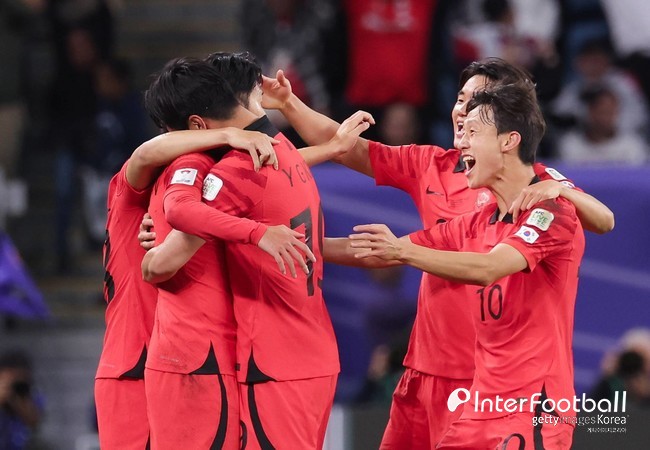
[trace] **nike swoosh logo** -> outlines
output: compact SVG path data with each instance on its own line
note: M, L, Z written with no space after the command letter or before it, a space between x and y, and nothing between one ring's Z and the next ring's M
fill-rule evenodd
M429 187L427 185L426 194L432 195L436 195L443 196L444 194L439 192L430 190Z

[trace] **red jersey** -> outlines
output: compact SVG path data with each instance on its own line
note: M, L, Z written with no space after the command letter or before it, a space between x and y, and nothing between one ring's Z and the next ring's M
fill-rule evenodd
M426 145L389 146L369 141L369 154L377 185L391 186L407 192L414 201L424 227L429 228L463 214L474 211L494 200L488 189L469 190L459 150ZM417 312L404 365L420 372L456 379L471 379L474 374L474 350L476 335L471 319L459 305L467 296L464 286L424 273L419 291ZM540 180L555 179L573 188L572 183L557 171L535 163L534 169Z
M380 106L395 102L404 102L416 105L424 105L428 97L428 65L431 36L437 0L412 0L390 1L366 0L346 0L344 5L348 20L349 64L349 80L346 92L346 99L353 104Z
M126 180L127 161L122 168L110 181L107 202L108 212L106 238L103 251L103 258L105 270L104 285L104 297L107 303L107 307L105 315L106 325L103 348L95 378L117 378L122 377L143 378L144 364L153 325L157 293L154 287L142 280L140 265L146 251L138 243L137 234L143 216L146 211L151 190L135 191Z
M185 374L235 374L235 341L236 329L231 296L226 272L224 247L222 241L212 240L206 242L182 268L169 280L158 285L158 301L156 315L146 367L154 370ZM193 190L199 199L204 178L214 163L213 159L202 153L182 155L166 168L154 185L149 211L153 219L156 233L156 244L160 244L172 229L166 219L166 198L179 189Z
M323 272L322 245L324 229L319 194L311 172L295 147L272 126L267 117L262 117L245 129L260 131L281 141L275 148L279 162L279 170L264 168L255 173L249 156L237 151L230 151L213 167L204 184L203 197L207 204L224 212L272 225L283 224L304 234L306 243L317 257L317 263L309 263L310 274L299 271L296 279L280 273L274 259L255 246L236 243L226 243L230 281L235 303L235 313L237 321L237 349L238 379L243 382L254 382L270 380L285 381L335 375L340 369L336 340L330 318L325 305L321 288Z
M474 402L478 394L479 400L491 399L494 405L498 396L503 399L530 399L534 393L545 393L550 399L573 399L573 363L571 341L579 267L584 251L584 234L573 205L563 198L541 202L521 216L515 224L509 215L502 221L498 221L499 211L495 203L427 230L410 234L411 242L428 247L443 250L486 253L500 243L512 246L524 256L528 264L527 269L503 278L486 287L467 286L466 298L458 305L468 316L472 316L477 332L475 352L476 370L469 401L464 408L463 417L477 419L495 418L510 414L501 401L501 410L481 411Z

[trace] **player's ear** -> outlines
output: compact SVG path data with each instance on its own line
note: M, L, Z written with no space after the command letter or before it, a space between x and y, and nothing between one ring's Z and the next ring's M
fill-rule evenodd
M189 130L196 130L207 129L204 119L197 115L192 115L188 118L187 125Z
M502 142L502 152L505 153L510 152L517 149L521 143L521 135L515 131L511 131L506 134L505 138Z

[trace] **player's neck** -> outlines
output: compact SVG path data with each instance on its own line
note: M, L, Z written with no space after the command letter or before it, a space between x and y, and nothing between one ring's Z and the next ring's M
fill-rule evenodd
M499 221L503 218L516 198L520 195L521 191L530 184L535 175L532 165L526 165L518 159L516 162L504 167L496 182L490 188L497 200L500 213Z
M256 120L260 118L258 116L242 106L238 106L235 111L231 118L224 120L210 120L210 128L218 128L233 127L241 129L244 129Z

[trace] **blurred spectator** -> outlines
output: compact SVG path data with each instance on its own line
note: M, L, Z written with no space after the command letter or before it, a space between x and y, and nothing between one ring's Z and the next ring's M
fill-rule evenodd
M263 73L275 76L277 69L282 69L291 81L293 92L314 109L327 113L330 101L322 73L323 51L323 31L329 26L332 19L332 8L328 0L242 0L241 12L242 38L245 49L254 54L262 67ZM274 112L269 112L275 125L284 131L288 128L288 124L282 115ZM298 134L288 133L291 139L296 138Z
M19 450L27 448L41 420L42 400L34 390L33 383L32 365L29 356L20 350L13 350L0 355L0 448L4 450Z
M564 161L581 163L590 162L615 162L633 164L641 164L645 162L648 156L648 148L646 143L639 134L632 131L621 130L619 117L620 103L615 93L605 87L590 87L581 95L581 100L587 107L586 115L578 128L568 132L559 141L559 154Z
M408 336L390 344L379 344L373 351L371 357L365 382L361 391L356 399L357 403L374 403L390 405L394 391L404 371L404 367L402 363L407 351Z
M650 101L650 17L647 0L601 0L603 5L610 28L614 47L618 55L623 59L625 66L635 74L645 93L646 101Z
M0 53L4 61L0 66L0 133L2 137L0 141L0 168L8 175L13 175L17 158L20 150L23 127L25 120L24 86L25 44L36 16L45 10L45 0L0 0Z
M87 163L94 153L95 137L95 116L97 109L97 94L95 88L95 75L99 62L108 58L113 47L113 18L107 3L103 0L58 0L49 2L49 13L53 28L57 59L57 70L51 98L52 132L52 144L57 154L55 173L56 205L56 240L57 270L61 273L69 272L72 264L69 234L78 187L81 163Z
M622 132L638 132L645 131L648 123L648 109L642 93L634 79L630 75L614 66L612 59L611 49L608 43L602 40L595 40L585 43L580 50L574 62L576 73L576 79L566 84L552 105L552 113L565 123L577 123L586 114L586 107L580 96L585 89L596 86L603 86L614 92L619 100L618 128Z
M417 110L414 106L404 103L395 103L386 107L378 124L379 128L380 141L387 145L395 145L393 146L412 144L418 142L422 142L421 127Z
M441 56L444 52L442 42L443 27L439 25L450 1L444 0L340 0L336 18L327 40L327 63L325 67L329 88L335 100L334 118L341 119L357 109L364 109L380 117L383 109L394 103L405 103L418 108L418 116L424 130L434 114L436 77L445 65ZM377 139L377 130L371 129L366 133L368 138Z
M85 217L90 238L98 245L102 243L105 237L106 213L106 198L108 186L111 177L118 172L135 148L150 138L148 118L142 106L141 94L133 87L131 66L126 60L110 59L98 64L95 73L95 86L98 102L95 118L95 134L94 145L85 161L82 173Z
M628 331L621 340L620 349L616 352L607 354L603 363L603 376L596 384L590 395L594 400L605 399L613 400L615 393L619 391L619 399L622 392L626 390L628 401L639 406L650 407L650 330L639 328Z
M466 0L465 4L459 11L465 11L456 17L457 24L454 28L455 65L461 69L473 61L491 57L499 57L513 64L524 67L531 73L538 84L537 88L539 101L544 101L557 94L560 87L562 74L559 55L555 44L559 28L559 9L556 0L547 0L532 2L524 0ZM467 15L475 18L468 22Z

